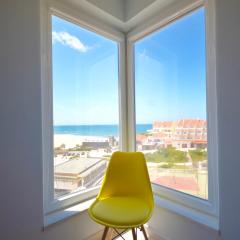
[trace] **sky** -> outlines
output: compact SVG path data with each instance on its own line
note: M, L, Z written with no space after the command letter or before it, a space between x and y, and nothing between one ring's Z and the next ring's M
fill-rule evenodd
M90 124L103 124L118 123L118 44L99 35L84 29L72 23L66 21L55 16L52 16L52 49L53 79L53 97L54 125L67 125Z
M151 123L158 120L174 120L186 118L193 118L206 119L206 95L205 40L204 9L202 8L172 23L135 43L135 82L136 116L137 123ZM118 124L119 120L118 85L118 44L106 38L53 15L52 20L52 49L53 79L53 95L54 125L108 124Z

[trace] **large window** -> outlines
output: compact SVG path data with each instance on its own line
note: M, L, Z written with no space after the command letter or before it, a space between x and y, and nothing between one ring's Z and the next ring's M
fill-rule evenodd
M205 23L204 8L201 8L179 19L156 32L143 38L136 42L134 46L135 56L135 91L136 113L136 150L144 152L147 162L152 183L160 185L205 199L208 199L208 169L206 99L206 72Z
M57 199L68 194L80 192L98 186L101 182L107 166L109 158L113 152L119 149L119 126L118 69L118 44L115 42L56 16L52 16L52 70L53 92L53 125L54 141L53 150L54 154L53 158L54 170L54 198Z
M55 221L57 214L70 214L70 207L80 203L79 208L85 208L88 201L97 195L111 154L116 150L131 151L142 151L145 155L157 206L165 207L205 224L218 228L218 187L217 110L216 91L214 13L211 0L203 6L189 6L189 8L179 9L178 17L174 14L165 18L159 15L153 22L149 21L125 34L109 26L89 20L83 16L71 16L71 12L56 6L49 9L42 18L42 109L44 176L44 200L45 224Z

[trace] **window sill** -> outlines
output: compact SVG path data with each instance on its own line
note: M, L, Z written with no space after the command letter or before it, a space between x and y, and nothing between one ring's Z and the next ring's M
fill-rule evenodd
M216 231L219 231L219 221L217 217L200 211L183 205L184 204L177 203L173 201L160 196L156 193L154 193L155 207L163 208L168 210L172 212L187 218L195 222L199 223L208 227ZM95 198L92 198L92 199L85 201L65 209L62 209L52 213L46 214L44 217L44 225L43 230L59 222L61 222L77 214L79 214L87 210L91 205L94 202Z
M43 230L44 230L52 225L65 220L68 218L80 213L81 213L87 210L93 202L94 202L95 198L88 200L80 203L78 204L65 209L62 209L58 211L44 215L44 225Z
M154 193L155 207L163 208L179 215L187 218L197 223L199 223L206 226L207 227L216 231L219 231L219 222L218 217L214 216L211 215L189 207L183 205L164 198L155 194Z

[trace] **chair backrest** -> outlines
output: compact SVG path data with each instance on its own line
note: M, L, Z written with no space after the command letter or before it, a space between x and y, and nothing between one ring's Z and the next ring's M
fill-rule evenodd
M112 156L109 163L102 185L101 189L97 198L99 199L106 198L114 196L122 196L141 197L153 207L153 196L149 177L145 158L142 152L115 152Z

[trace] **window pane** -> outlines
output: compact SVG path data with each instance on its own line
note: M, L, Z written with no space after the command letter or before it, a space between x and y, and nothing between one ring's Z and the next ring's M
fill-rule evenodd
M142 39L135 44L135 70L136 126L136 148L145 154L152 183L158 184L167 187L205 199L208 199L208 173L207 150L206 94L205 39L204 8L202 8L178 20L156 32Z
M55 198L64 195L96 186L100 184L108 162L109 156L119 148L119 124L118 89L118 44L97 34L84 29L72 23L66 21L55 16L52 16L52 41L53 85L53 111L54 133L54 186Z

